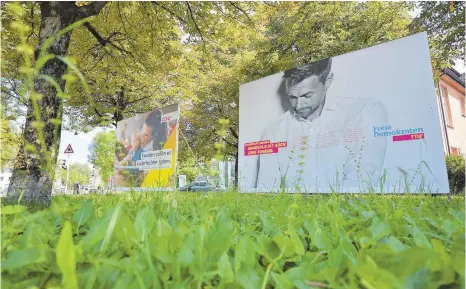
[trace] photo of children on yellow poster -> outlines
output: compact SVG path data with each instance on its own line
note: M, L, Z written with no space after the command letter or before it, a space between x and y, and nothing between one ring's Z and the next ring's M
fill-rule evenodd
M175 104L162 108L157 108L151 111L121 121L117 123L117 142L115 152L114 169L115 187L120 190L135 189L161 189L165 190L174 188L175 182L176 163L178 143L178 130L179 108L179 104Z

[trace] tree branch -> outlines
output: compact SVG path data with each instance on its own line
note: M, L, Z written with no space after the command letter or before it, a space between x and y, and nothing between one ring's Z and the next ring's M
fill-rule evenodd
M142 111L130 110L126 110L125 113L129 114L127 113L134 114L141 114L145 112L146 111Z
M158 6L167 12L173 17L174 17L183 24L187 25L186 21L184 19L177 15L173 12L164 6L159 3L160 2L155 1L151 1L151 4L155 6Z
M3 90L2 88L2 93L5 94L6 94L7 97L5 97L5 95L3 95L4 99L13 98L17 100L22 104L26 104L26 102L23 102L20 97L16 92L12 92L9 90Z
M87 22L82 25L85 26L92 35L96 38L100 45L105 46L106 46L107 42L107 40L100 36L98 32L96 30L90 23Z
M192 20L199 35L200 35L201 39L205 47L205 41L202 33L195 19L194 20L194 15L191 7L188 1L185 1L186 4L189 12L190 17Z
M228 153L230 152L225 152L226 155L232 156L236 158L236 154Z
M231 16L227 14L222 11L222 7L220 7L218 3L213 2L219 12L220 13L227 18L231 19L232 21L241 23L242 24L246 25L246 23L241 22L243 21L238 20Z
M107 51L105 51L102 55L94 64L89 70L86 70L89 72L93 70L102 60L107 54Z
M102 114L97 110L98 109L94 107L94 110L96 114L100 117L103 117L103 114Z
M262 3L266 4L264 5L270 6L275 8L278 6L276 5L268 2L272 2L270 1L266 1Z
M226 139L224 136L223 141L225 141L225 143L233 148L237 149L237 145L236 145L232 143L227 140Z
M116 45L110 40L111 36L118 35L114 33L109 35L109 37L105 38L102 37L92 25L88 22L87 22L83 24L94 37L96 38L100 45L105 47L108 43L109 44L121 52L125 53L129 55L133 58L135 58L134 57L131 52L128 51L123 48Z
M247 13L240 7L233 2L231 1L228 2L228 3L238 10L243 14L244 14L249 21L252 25L254 28L254 23Z
M35 34L34 17L34 9L35 3L33 3L30 9L30 13L31 21L30 20L31 28L31 32L28 36L26 40L26 42L28 42L30 37L34 35Z
M207 52L206 43L203 35L195 19L194 18L194 14L192 10L191 6L188 1L184 1L187 6L190 17L192 20L196 29L196 30L201 38L204 52L205 56L206 55L210 68L212 69L210 58Z
M78 7L77 18L77 20L96 15L100 13L100 12L104 7L107 3L107 1L96 1L84 6Z
M234 129L230 126L229 129L233 136L237 139L238 139L238 135Z
M126 105L129 105L142 100L146 99L151 97L153 95L149 95L138 99L127 102L126 101Z
M104 103L113 104L109 101L104 99L102 100L94 100L94 102L99 103Z

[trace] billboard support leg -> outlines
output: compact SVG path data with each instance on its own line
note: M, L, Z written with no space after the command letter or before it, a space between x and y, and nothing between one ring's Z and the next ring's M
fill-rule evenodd
M200 165L200 161L199 163L198 159L195 154L188 142L183 133L180 129L179 131L180 133L193 156L197 165L201 171L204 177L207 179L207 176L204 176L204 171L202 167Z

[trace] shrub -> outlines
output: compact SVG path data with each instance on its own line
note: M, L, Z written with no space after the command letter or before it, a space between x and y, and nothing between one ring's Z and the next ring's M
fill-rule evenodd
M463 193L464 195L465 189L465 158L462 156L458 156L450 155L446 157L446 164L449 182L450 190L451 194L459 193Z

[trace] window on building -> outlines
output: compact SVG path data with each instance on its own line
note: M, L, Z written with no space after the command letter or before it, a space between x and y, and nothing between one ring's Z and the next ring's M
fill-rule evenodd
M451 147L451 153L452 155L456 155L456 156L460 155L460 149L455 147Z
M453 122L451 112L450 105L448 97L448 92L446 88L446 87L441 86L441 96L444 113L444 118L447 126L453 128Z

